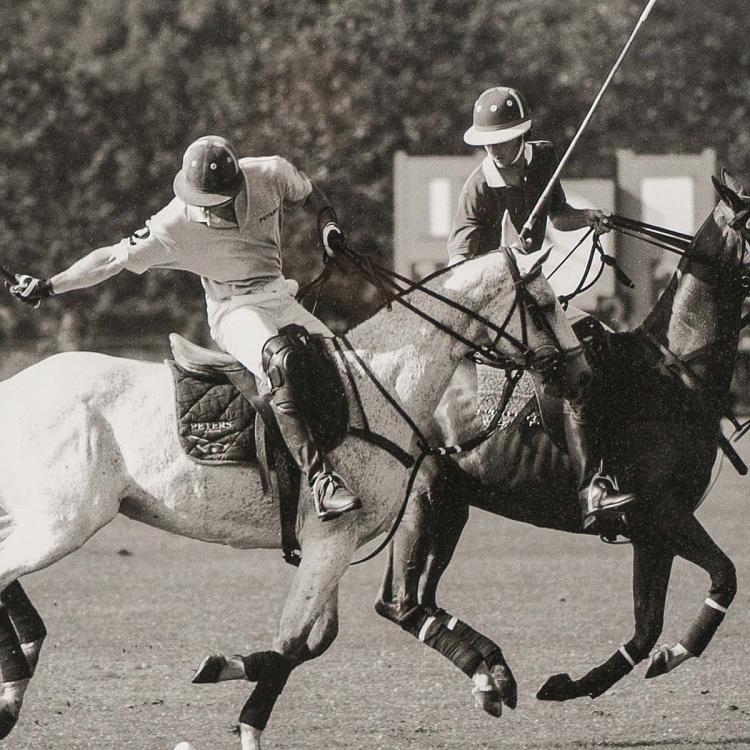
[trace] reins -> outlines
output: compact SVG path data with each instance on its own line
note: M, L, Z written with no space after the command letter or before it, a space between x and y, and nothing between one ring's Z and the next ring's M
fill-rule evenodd
M584 242L588 238L592 235L592 245L585 268L575 289L570 294L558 296L565 310L573 298L587 291L597 283L603 273L605 265L611 267L619 280L624 286L632 289L635 285L618 264L615 258L607 253L603 247L599 235L593 233L593 228L589 228L583 236L550 273L547 278L551 278L569 259L573 254ZM594 259L598 253L601 264L595 276L591 281L587 281Z
M334 346L342 361L346 363L345 353L350 355L390 406L409 427L415 437L419 453L415 458L387 438L365 429L349 428L350 433L386 451L410 470L401 505L386 536L374 550L350 565L358 565L373 559L391 543L403 519L413 488L424 460L431 455L442 456L455 455L475 449L490 437L498 427L518 381L534 353L526 343L527 324L525 314L527 308L538 327L543 327L556 344L555 351L559 351L559 344L552 328L526 287L536 274L523 279L509 251L505 249L515 292L514 299L502 324L498 326L465 306L426 287L426 283L454 269L458 264L440 269L417 282L381 266L355 252L344 242L336 249L366 280L375 285L388 308L395 301L467 347L467 358L506 369L506 379L498 408L490 422L480 431L465 441L454 445L430 446L428 440L415 421L382 384L345 336L338 337ZM422 310L405 298L413 291L419 291L479 322L496 334L491 347L478 345ZM326 263L325 271L300 290L300 297L316 289L316 303L322 286L330 274L331 264ZM496 348L501 340L506 340L523 355L523 363L512 362ZM506 330L517 309L521 317L522 339L518 339ZM346 366L350 384L366 420L351 372Z
M536 323L557 343L555 334L526 288L533 277L521 278L517 271L515 261L507 248L502 249L507 255L509 269L513 277L516 297L506 318L499 327L469 308L427 287L427 283L453 270L470 259L463 260L456 264L439 269L418 281L414 281L380 265L352 249L345 241L336 247L337 254L350 263L359 274L377 289L386 306L390 307L395 301L468 348L467 357L478 356L485 362L504 368L521 365L528 366L533 353L526 341L526 324L522 319L522 340L506 331L521 296L525 305L531 309ZM480 323L496 335L492 347L477 344L420 309L406 298L413 291L418 291L430 297ZM505 340L523 356L523 363L509 362L508 356L495 349L501 340Z
M384 538L373 551L349 564L359 565L372 559L385 549L393 539L404 517L413 488L424 460L431 455L438 456L455 455L473 450L487 440L497 429L523 370L507 371L502 395L497 410L488 424L476 434L463 442L451 445L439 446L430 446L427 439L407 412L385 388L345 337L340 337L339 341L344 341L347 350L388 403L409 426L414 433L419 453L410 467L400 454L412 457L397 446L393 449L391 441L366 429L362 430L350 428L349 432L385 450L400 461L410 472L404 492L404 496L396 516Z

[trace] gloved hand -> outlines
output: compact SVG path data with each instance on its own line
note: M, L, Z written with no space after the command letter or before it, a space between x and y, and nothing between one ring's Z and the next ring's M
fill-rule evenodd
M335 256L336 252L346 245L346 238L343 231L336 221L331 220L324 224L321 230L321 238L323 246L327 255L332 258Z
M589 227L593 228L595 233L599 235L610 232L612 228L608 221L608 217L601 209L585 209L586 222Z
M51 282L47 279L39 278L23 274L16 274L15 276L17 283L14 285L8 285L10 293L17 299L22 302L38 307L43 299L53 295Z

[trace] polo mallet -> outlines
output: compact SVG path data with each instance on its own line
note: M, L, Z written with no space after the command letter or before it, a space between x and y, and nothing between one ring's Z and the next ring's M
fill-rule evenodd
M605 91L622 63L637 34L654 6L656 0L649 0L640 17L615 63L594 100L588 112L550 179L545 189L539 198L532 212L522 228L520 235L524 241L529 237L535 222L542 210L553 188L569 158L582 133L588 124Z

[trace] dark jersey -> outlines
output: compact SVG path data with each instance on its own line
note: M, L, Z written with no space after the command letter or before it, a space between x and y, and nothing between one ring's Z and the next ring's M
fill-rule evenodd
M504 212L508 210L514 226L520 232L557 167L558 159L553 144L548 141L531 141L525 145L522 185L514 186L506 184L489 154L470 175L462 189L447 246L449 259L461 254L470 255L481 254L499 248L501 240L501 229ZM561 211L568 202L558 179L532 229L530 252L541 249L545 234L548 215Z

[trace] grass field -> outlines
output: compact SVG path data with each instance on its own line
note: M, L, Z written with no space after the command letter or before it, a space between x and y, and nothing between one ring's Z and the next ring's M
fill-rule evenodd
M740 591L726 620L704 656L657 680L645 681L643 664L600 699L557 704L537 702L533 695L548 675L562 670L578 676L608 656L631 635L630 549L532 528L475 511L441 588L442 605L501 644L519 682L519 708L494 720L473 706L469 681L449 663L376 615L372 607L383 567L382 558L349 571L341 584L341 634L327 655L294 673L265 733L266 748L462 749L467 748L750 748L750 549L749 545L750 479L739 478L726 461L719 482L698 515L737 565ZM249 692L246 682L193 687L188 678L205 653L217 650L247 653L269 647L292 572L277 553L237 551L175 537L120 518L59 564L23 579L25 587L50 629L40 665L28 692L19 724L3 745L14 750L171 750L179 740L189 740L199 750L240 748L232 727ZM708 578L700 571L679 560L674 569L663 639L672 643L683 634L707 594ZM750 463L750 436L738 448Z

